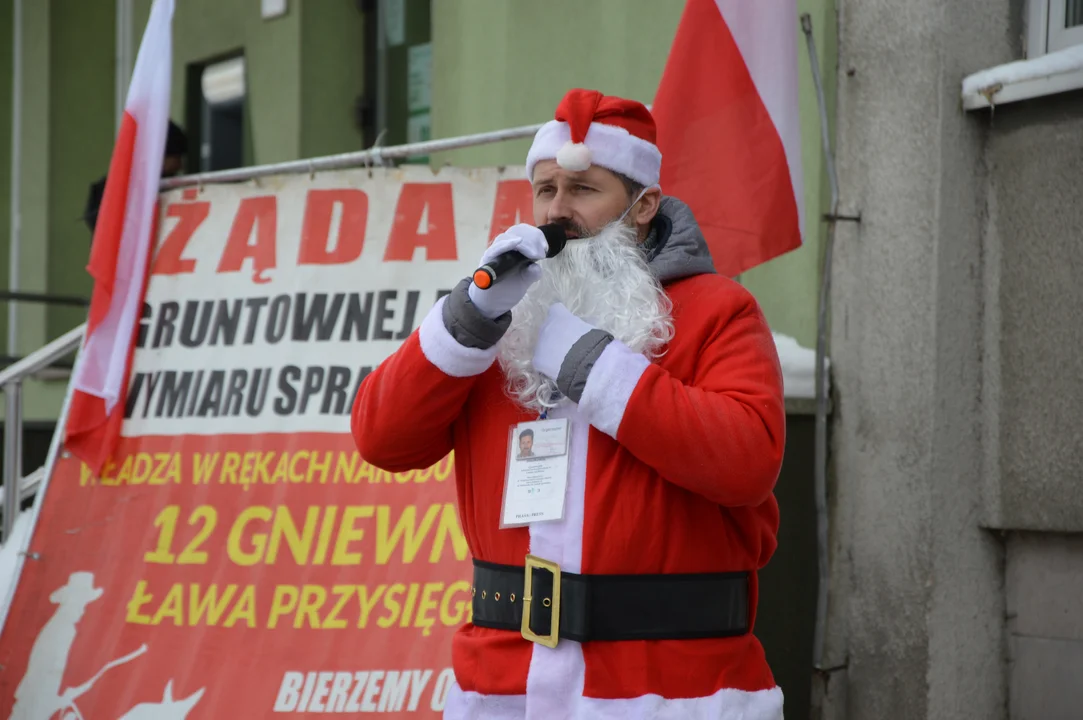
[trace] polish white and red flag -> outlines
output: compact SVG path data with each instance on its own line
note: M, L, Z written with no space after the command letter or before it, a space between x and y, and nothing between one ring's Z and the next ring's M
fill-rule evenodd
M664 192L689 204L707 239L717 271L731 277L802 245L803 202L798 84L798 17L796 0L687 0L652 108L658 130L658 144L662 153L661 184Z
M74 371L73 390L66 427L66 448L98 472L109 456L120 434L136 324L143 300L149 256L156 230L159 186L168 126L172 62L172 20L175 0L154 0L135 64L99 210L88 269L95 282L83 345Z

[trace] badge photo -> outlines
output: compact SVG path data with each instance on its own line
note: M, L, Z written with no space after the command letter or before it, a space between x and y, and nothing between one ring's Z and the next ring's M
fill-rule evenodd
M562 519L569 464L568 460L569 424L567 419L540 419L512 426L509 433L508 459L500 528L513 527L535 522Z

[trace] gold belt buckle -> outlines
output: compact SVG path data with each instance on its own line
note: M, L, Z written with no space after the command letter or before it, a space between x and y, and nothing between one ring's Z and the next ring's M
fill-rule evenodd
M528 640L550 648L556 648L559 638L561 583L561 569L557 563L527 554L525 568L525 580L523 598L523 614L521 632L522 636ZM551 629L548 635L539 635L533 632L530 627L530 612L533 599L532 590L532 571L535 567L550 571L553 576L553 598L542 598L543 604L549 603L547 607L551 606Z

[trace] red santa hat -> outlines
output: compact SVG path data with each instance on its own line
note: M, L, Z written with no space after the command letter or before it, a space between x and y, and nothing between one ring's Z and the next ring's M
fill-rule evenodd
M586 170L593 164L623 175L644 186L658 184L662 157L656 143L656 128L652 115L642 103L603 94L593 90L573 89L567 93L558 106L553 120L548 122L537 132L527 156L526 167L527 178L532 178L535 165L541 160L555 159L561 167L574 171Z

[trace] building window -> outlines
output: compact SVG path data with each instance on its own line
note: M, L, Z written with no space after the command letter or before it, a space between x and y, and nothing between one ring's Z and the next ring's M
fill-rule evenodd
M197 149L199 171L203 172L236 168L244 165L246 85L244 56L200 64L189 67L189 103L188 121L191 128L189 135Z
M357 104L358 119L367 145L373 144L376 138L382 135L382 145L389 146L431 139L432 50L431 41L431 3L427 0L363 0L361 6L365 16L366 33L365 42L366 91ZM405 162L428 162L428 158L411 158Z
M1050 0L1049 19L1049 29L1048 52L1056 51L1072 45L1083 44L1083 0Z
M1027 58L1034 58L1072 46L1083 44L1083 0L1028 0L1026 47Z
M970 110L1083 89L1083 71L1078 62L1083 46L1083 0L1026 0L1023 59L974 72L964 78L962 85L963 108Z

